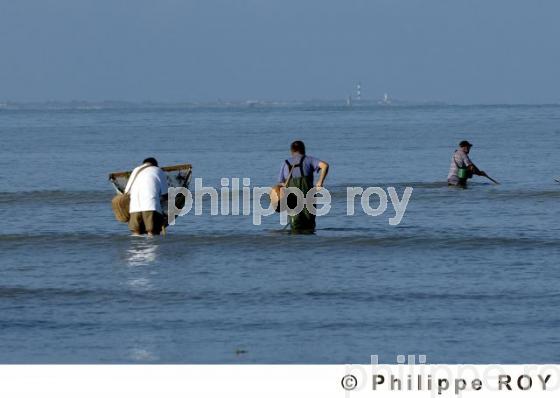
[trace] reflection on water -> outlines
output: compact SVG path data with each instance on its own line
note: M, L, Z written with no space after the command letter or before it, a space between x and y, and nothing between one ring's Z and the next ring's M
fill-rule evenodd
M128 280L126 284L133 289L143 291L152 289L152 285L150 280L151 279L143 277L139 277L141 278L135 278Z
M125 259L127 265L136 271L129 274L125 284L134 291L146 291L154 289L150 276L153 272L149 270L144 270L138 267L152 265L157 261L158 257L157 253L158 249L158 245L156 240L151 238L136 238L131 241L131 245L129 249L127 249Z
M133 267L138 266L149 265L157 260L157 253L158 247L157 242L153 239L137 238L131 242L131 246L126 252L126 261L128 265Z
M133 348L130 352L130 357L133 361L146 362L156 361L159 359L157 355L149 350L145 348L144 348L136 347L138 348Z

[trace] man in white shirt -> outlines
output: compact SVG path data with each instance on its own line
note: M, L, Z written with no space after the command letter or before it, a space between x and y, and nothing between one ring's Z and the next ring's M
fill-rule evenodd
M158 166L157 160L153 158L146 158L141 166L135 168L131 174L124 192L129 192L130 196L130 213L129 228L134 236L146 233L150 236L160 234L164 225L164 219L161 205L161 201L167 198L168 185L166 175Z
M467 141L461 141L458 148L454 153L451 160L450 170L448 176L448 185L453 186L458 186L466 189L467 180L473 176L473 174L481 176L486 176L485 172L478 169L469 158L470 149L473 145Z

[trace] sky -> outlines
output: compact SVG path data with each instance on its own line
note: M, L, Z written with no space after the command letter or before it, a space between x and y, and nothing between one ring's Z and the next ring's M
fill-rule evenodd
M393 98L414 101L442 101L453 103L560 103L560 0L151 0L0 0L0 100L23 101L72 100L177 101L344 99L354 93L356 83L361 81L363 98L378 99L386 92Z

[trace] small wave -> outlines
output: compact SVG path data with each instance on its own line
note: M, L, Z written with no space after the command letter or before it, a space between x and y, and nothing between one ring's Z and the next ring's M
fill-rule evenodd
M109 189L105 190L48 190L5 192L0 192L0 204L12 205L23 204L75 205L98 204L109 204L114 194L114 190ZM406 187L411 187L415 189L430 190L437 195L439 191L446 195L455 192L448 189L446 181L424 182L413 181L405 182L371 182L349 183L345 185L333 185L328 187L333 198L346 198L348 187L395 187L400 196ZM536 199L555 199L560 198L560 189L555 188L543 190L525 189L496 189L480 191L474 190L479 194L487 195L488 199ZM470 187L479 187L490 184L474 182ZM204 202L207 206L209 201Z
M560 188L555 190L521 190L499 191L493 191L488 194L490 198L499 200L506 199L518 199L522 200L527 199L555 199L560 198Z
M98 234L86 233L51 233L29 234L8 234L0 235L0 246L7 250L19 247L38 246L59 248L65 245L80 245L108 247L142 243L165 246L179 245L182 249L210 246L219 247L265 248L270 249L285 247L286 244L295 245L306 245L310 243L317 247L339 248L345 250L373 247L402 248L470 248L474 247L483 248L513 248L558 247L558 242L554 239L532 237L498 236L493 237L457 234L453 235L448 231L429 235L425 233L407 234L387 233L381 231L356 228L352 229L327 228L317 230L317 234L292 236L288 234L280 234L275 231L267 231L260 233L233 233L223 234L215 233L185 234L175 233L162 237L142 240L123 233ZM335 232L358 232L341 235Z
M61 301L85 299L90 300L118 302L119 301L127 301L132 298L152 300L155 293L150 290L126 289L115 290L105 289L66 288L52 287L42 287L36 288L21 286L4 286L0 288L0 298L5 299L36 299L45 300L52 299ZM200 300L205 297L199 293L195 293L175 291L158 291L157 296L168 301L189 300Z
M0 286L0 299L32 300L64 302L71 302L82 301L101 303L109 302L113 304L120 303L145 301L151 302L156 298L158 302L170 305L178 303L197 301L210 301L214 303L226 303L237 302L246 304L275 303L282 301L298 302L315 301L385 302L425 301L474 301L478 302L535 300L544 301L560 299L560 292L547 293L521 294L520 292L472 293L445 293L414 291L404 293L397 291L344 291L322 290L295 291L291 290L231 292L225 292L213 290L201 290L196 292L175 290L159 290L155 291L130 289L94 289L47 287Z
M115 193L109 190L99 191L78 191L56 190L40 190L36 191L4 192L0 192L0 204L48 204L90 204L103 202L110 203L113 194Z
M394 187L398 189L403 188L410 187L422 189L439 189L448 187L447 181L412 181L398 182L394 181L390 182L373 181L369 181L365 182L353 182L343 185L332 185L333 190L342 190L346 191L346 187L360 187L364 188L369 187ZM327 188L331 189L331 186L327 187Z

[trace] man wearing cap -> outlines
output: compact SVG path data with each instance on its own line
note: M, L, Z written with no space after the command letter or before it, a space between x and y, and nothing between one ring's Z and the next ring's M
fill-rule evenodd
M168 184L165 173L158 167L158 163L155 158L151 157L144 160L142 165L134 169L128 181L125 191L130 193L130 213L129 228L133 235L149 234L148 236L158 235L164 230L165 222L161 205L161 201L167 199Z
M452 157L450 169L448 177L448 185L466 188L468 179L473 177L473 175L486 176L485 172L478 169L473 163L468 156L470 149L473 145L465 140L459 143L459 148L454 153Z

